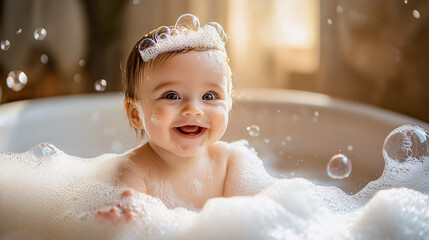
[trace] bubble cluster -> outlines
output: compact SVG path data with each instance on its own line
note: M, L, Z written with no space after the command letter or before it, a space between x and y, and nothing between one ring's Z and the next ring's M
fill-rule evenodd
M2 42L1 40L0 46L1 50L5 51L9 50L10 46L10 42L7 40L3 40Z
M105 91L105 90L107 86L107 81L104 79L101 79L97 80L94 84L94 88L97 92L101 92Z
M429 157L429 132L425 129L418 126L408 125L404 125L397 128L390 133L385 140L383 147L383 155L398 162L415 161L415 160L422 161L424 157Z
M340 154L335 154L329 161L326 168L328 176L334 179L343 179L348 177L351 173L352 169L352 165L350 159L345 156L346 155Z
M26 85L28 80L26 74L23 72L19 70L14 70L10 72L9 72L6 82L7 86L14 91L17 92L21 91Z
M251 126L247 126L246 129L249 135L253 137L255 137L259 136L260 132L260 127L257 125L249 125Z
M43 28L39 28L35 29L35 30L33 34L35 40L41 41L45 39L47 35L47 31Z

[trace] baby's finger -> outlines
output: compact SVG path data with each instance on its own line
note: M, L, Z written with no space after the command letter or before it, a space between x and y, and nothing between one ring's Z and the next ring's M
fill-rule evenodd
M126 222L130 222L134 221L135 217L133 212L129 210L125 210L124 213L123 212Z
M121 198L129 197L134 196L133 192L130 190L126 190L121 194Z

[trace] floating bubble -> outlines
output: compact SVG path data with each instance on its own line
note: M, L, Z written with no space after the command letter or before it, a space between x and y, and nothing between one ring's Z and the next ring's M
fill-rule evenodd
M340 14L341 13L343 12L343 7L338 5L336 8L336 12Z
M422 161L424 157L429 157L429 132L426 130L418 126L408 125L404 125L398 128L397 128L390 133L387 137L384 143L383 148L383 155L398 162L411 161L415 159Z
M327 165L327 172L328 176L334 179L342 179L347 178L351 174L352 168L351 162L345 155L341 154L335 154L329 161Z
M44 40L46 38L47 32L44 28L37 28L34 32L34 39L40 41Z
M211 26L217 31L217 32L224 43L227 41L227 37L222 27L219 23L215 22L210 22L205 25L208 26L206 25Z
M10 48L10 42L8 40L5 40L1 41L1 46L0 44L1 50L6 51Z
M140 3L140 0L133 0L132 3L134 5L136 5Z
M26 86L27 82L27 77L25 73L19 70L14 70L10 72L9 72L8 76L6 80L6 83L9 88L16 92L20 91Z
M56 153L55 149L52 144L47 143L43 143L36 145L33 149L33 154L38 157L42 157L52 155Z
M74 82L79 83L81 82L82 78L81 74L77 73L75 74L74 74L73 78Z
M23 31L22 28L19 28L16 33L18 35L20 35L22 32Z
M86 65L86 61L83 59L82 58L79 62L79 66L82 67L84 67Z
M120 141L116 140L114 140L111 144L111 146L112 150L116 153L121 153L123 150L123 145Z
M263 139L264 143L268 144L270 141L270 139L269 138L265 138Z
M286 139L287 141L291 141L292 139L292 137L291 136L287 136Z
M105 91L105 90L107 86L107 81L104 79L99 79L95 82L94 87L97 92L101 92Z
M198 18L195 16L191 14L182 14L177 20L175 26L176 29L183 30L187 29L191 30L196 31L200 28L200 24Z
M46 54L42 54L40 58L40 61L44 64L46 64L47 63L49 59L47 55Z
M260 127L257 125L250 125L252 126L247 126L246 129L248 132L250 136L254 137L259 136L260 132Z
M347 147L348 151L352 151L353 150L353 146L352 145L348 145Z
M413 10L413 16L417 19L421 18L420 17L420 15L419 11L415 10Z
M334 24L333 23L331 19L329 19L331 18L327 19L327 23L330 25Z
M407 4L408 2L408 0L404 0L404 3Z
M139 51L143 51L145 49L156 45L155 41L149 38L144 38L140 41L139 46Z
M165 26L160 26L162 27L158 27L155 33L155 37L156 41L159 41L160 40L169 38L170 34L171 31L169 27Z

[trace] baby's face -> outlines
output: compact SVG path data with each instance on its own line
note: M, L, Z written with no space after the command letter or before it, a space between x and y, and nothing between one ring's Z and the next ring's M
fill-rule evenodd
M141 101L143 109L144 127L149 141L161 149L182 157L190 157L202 152L206 148L220 139L227 127L230 102L227 65L218 52L214 51L190 51L190 52L173 56L161 65L157 66L146 74L138 96Z

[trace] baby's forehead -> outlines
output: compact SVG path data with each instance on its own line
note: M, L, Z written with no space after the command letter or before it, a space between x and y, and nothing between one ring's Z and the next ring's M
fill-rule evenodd
M153 61L150 66L146 68L144 72L146 76L158 76L174 74L190 74L194 73L209 74L213 73L225 75L228 74L228 66L227 57L225 53L221 51L217 50L192 50L187 52L181 53L172 53L161 56Z

